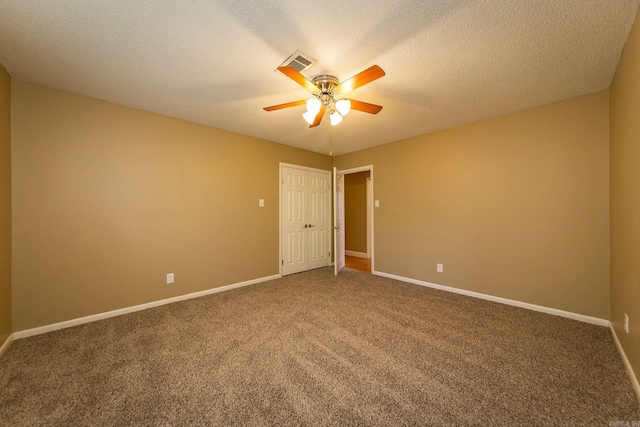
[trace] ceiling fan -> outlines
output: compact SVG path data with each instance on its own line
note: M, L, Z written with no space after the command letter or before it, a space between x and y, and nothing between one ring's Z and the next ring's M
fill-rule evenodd
M335 96L347 93L384 76L385 72L378 65L374 65L341 83L335 76L325 74L316 76L310 81L292 66L280 66L278 70L313 94L313 98L266 107L263 109L267 111L273 111L306 104L307 112L303 114L303 118L310 124L309 128L318 127L327 109L329 110L331 124L335 126L342 121L343 117L352 109L372 114L376 114L384 107L352 99L342 98L336 100Z

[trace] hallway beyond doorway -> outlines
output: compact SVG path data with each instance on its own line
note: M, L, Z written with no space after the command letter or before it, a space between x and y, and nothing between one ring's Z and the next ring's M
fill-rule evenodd
M371 258L363 258L346 255L345 258L345 267L348 268L366 272L371 273Z

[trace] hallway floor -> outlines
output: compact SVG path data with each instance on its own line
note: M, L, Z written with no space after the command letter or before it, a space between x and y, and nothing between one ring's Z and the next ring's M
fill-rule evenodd
M370 273L371 271L371 259L367 258L362 258L346 255L345 258L345 267L353 269Z

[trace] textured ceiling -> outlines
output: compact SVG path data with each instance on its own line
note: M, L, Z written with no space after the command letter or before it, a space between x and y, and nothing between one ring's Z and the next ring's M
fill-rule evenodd
M340 154L608 88L638 8L638 0L505 0L395 1L203 0L20 0L0 1L0 62L14 78L315 151ZM375 63L385 70L386 76L350 93L348 97L385 106L378 116L352 111L339 126L331 127L325 117L322 125L311 130L301 116L304 106L266 113L261 107L308 98L307 91L274 70L297 49L317 60L317 65L302 73L309 78L326 72L344 80Z

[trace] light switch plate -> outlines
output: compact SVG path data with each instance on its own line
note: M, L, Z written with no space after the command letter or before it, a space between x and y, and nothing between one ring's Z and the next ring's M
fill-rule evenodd
M264 207L264 199L259 199L259 207Z
M625 312L624 315L624 329L626 333L629 333L629 318L627 314Z
M375 203L374 204L376 208L379 207L380 207L380 202L379 200L375 200Z

